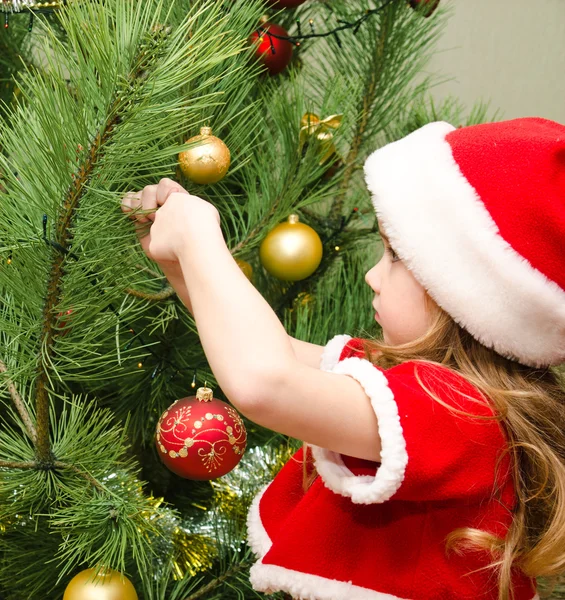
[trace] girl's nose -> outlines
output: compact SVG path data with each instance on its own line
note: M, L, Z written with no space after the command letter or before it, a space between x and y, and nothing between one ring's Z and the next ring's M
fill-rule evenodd
M365 275L365 281L369 286L375 293L379 293L380 287L380 278L377 267L378 267L378 263L368 271Z

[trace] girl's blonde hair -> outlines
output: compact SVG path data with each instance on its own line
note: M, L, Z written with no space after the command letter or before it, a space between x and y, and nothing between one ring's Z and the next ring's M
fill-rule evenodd
M377 340L365 340L366 358L380 367L389 368L407 361L418 361L444 366L461 375L480 391L485 401L492 404L508 438L516 493L516 503L511 526L504 540L487 532L468 528L452 532L446 541L448 549L463 552L467 550L487 550L493 556L491 566L498 571L499 600L512 598L511 582L513 569L518 568L529 577L556 577L565 572L565 386L561 374L554 368L532 368L502 357L476 340L428 297L426 298L435 321L425 335L407 344L391 346ZM443 402L419 380L421 384L436 401ZM308 484L313 480L309 473Z

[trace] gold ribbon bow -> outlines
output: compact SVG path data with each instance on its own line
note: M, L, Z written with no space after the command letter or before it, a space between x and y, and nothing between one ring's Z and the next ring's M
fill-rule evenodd
M343 115L341 114L332 115L324 119L313 113L305 113L301 120L300 139L300 147L302 148L310 136L314 136L320 141L322 150L322 156L320 160L320 165L327 161L336 153L336 149L333 140L334 131L340 126Z

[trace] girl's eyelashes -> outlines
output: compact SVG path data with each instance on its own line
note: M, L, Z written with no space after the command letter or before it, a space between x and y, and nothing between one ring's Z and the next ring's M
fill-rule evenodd
M388 243L385 243L385 251L389 254L391 258L391 262L396 262L400 260L400 258L396 253L390 246Z

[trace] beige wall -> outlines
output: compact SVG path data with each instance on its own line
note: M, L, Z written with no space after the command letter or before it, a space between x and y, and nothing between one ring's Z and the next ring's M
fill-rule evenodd
M429 64L429 70L442 75L452 76L455 80L442 84L432 92L438 100L450 94L457 96L469 109L478 99L489 100L491 109L501 109L501 118L512 118L522 116L540 116L565 123L565 0L442 0L442 4L451 10L446 28L438 44L438 52Z

